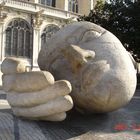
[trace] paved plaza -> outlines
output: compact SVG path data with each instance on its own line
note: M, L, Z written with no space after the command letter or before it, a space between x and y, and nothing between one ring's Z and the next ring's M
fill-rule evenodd
M111 113L105 114L98 114L85 116L80 114L75 111L74 110L68 113L68 116L66 120L62 122L58 123L41 121L33 121L27 120L20 118L15 117L12 113L11 109L6 100L6 95L1 89L0 94L0 140L67 140L65 139L72 140L140 140L140 90L137 90L132 100L128 105L123 108Z

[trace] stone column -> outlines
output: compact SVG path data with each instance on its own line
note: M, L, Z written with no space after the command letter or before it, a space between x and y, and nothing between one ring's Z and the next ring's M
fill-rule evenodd
M64 10L67 11L68 11L68 0L65 0Z
M3 42L3 38L4 34L2 33L4 33L3 28L3 22L0 22L0 63L2 61L3 57L3 48L4 50Z
M38 70L38 62L37 62L39 50L40 50L40 29L35 27L34 26L33 33L33 51L32 58L32 62L31 67L32 65L32 70Z
M7 13L2 12L4 11L4 8L5 4L3 1L0 5L0 67L1 69L1 64L5 56L4 52L5 53L4 49L5 47L5 42L4 39L5 41L4 26L5 20L7 17ZM0 90L2 87L2 73L0 69Z
M4 32L3 27L4 25L3 24L5 23L1 22L1 19L0 21L0 69L1 69L1 65L2 61L4 57L4 48L3 44L4 44L3 40ZM1 70L0 71L0 90L2 87L2 74Z
M41 43L40 28L41 24L42 26L43 21L41 17L41 16L44 11L45 10L41 10L37 12L36 12L33 19L33 49L32 62L31 67L32 65L32 70L38 70L38 62L37 62L39 51L40 51Z
M5 3L1 3L0 6L0 61L2 61L4 57L4 45L5 47L4 40L4 26L5 20L7 17L7 13L2 12L4 11L4 9Z

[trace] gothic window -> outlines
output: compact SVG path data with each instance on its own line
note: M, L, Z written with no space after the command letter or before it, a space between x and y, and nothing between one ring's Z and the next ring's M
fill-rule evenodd
M55 0L40 0L40 3L44 5L52 6L55 7Z
M52 35L56 33L60 28L58 26L54 25L48 25L43 31L42 35L41 36L41 43L42 47L44 43L45 44L47 41L48 40L50 39Z
M78 1L76 0L68 0L68 11L69 11L73 12L78 13Z
M5 51L5 55L6 57L9 56L23 57L27 58L31 58L32 50L32 30L27 23L27 22L19 18L18 19L14 19L13 21L9 23L7 28L6 31L6 38Z

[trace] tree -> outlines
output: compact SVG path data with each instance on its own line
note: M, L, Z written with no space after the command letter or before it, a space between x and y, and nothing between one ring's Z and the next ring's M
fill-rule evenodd
M140 3L139 1L133 2L130 1L132 0L124 0L126 1L118 0L110 0L110 3L106 3L105 4L101 1L102 0L98 1L93 11L92 9L88 16L82 16L77 20L82 21L80 20L89 21L95 23L103 27L111 32L117 36L120 40L124 46L133 56L137 62L140 62L140 13L139 15L140 7Z

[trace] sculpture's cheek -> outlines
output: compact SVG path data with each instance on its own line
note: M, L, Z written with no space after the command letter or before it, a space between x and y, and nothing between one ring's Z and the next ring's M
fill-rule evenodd
M100 84L101 81L106 74L107 73L108 73L110 69L110 65L108 64L107 63L105 60L101 60L103 61L91 62L93 63L88 63L82 68L81 73L79 76L81 79L80 79L82 91L83 92L91 90L94 90L94 86L95 87L99 84Z

